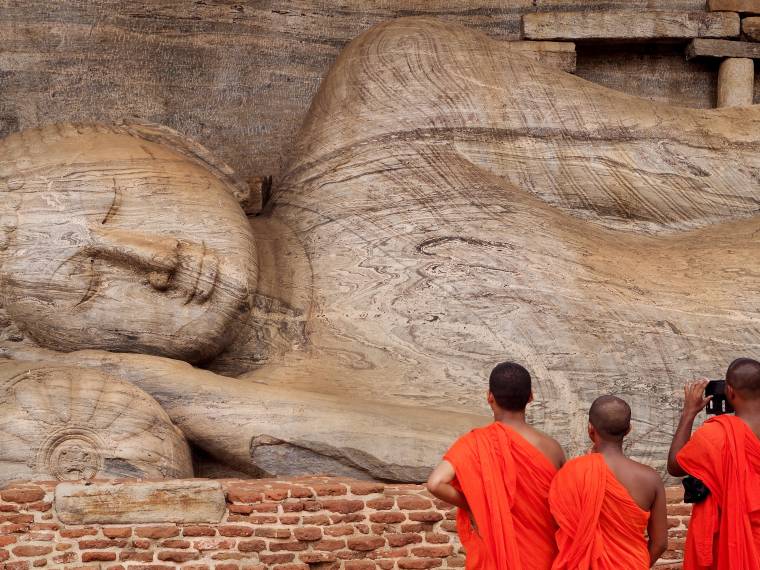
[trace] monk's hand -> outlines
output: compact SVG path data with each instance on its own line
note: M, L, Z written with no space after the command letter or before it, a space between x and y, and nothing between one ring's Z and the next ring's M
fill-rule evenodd
M705 397L704 392L709 380L703 378L686 384L684 388L684 400L683 415L695 418L706 406L712 398L712 396Z

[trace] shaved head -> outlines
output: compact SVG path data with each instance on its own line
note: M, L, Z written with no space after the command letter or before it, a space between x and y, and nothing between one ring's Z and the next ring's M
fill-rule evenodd
M750 400L760 399L760 362L749 358L738 358L729 365L726 375L726 383L736 391L738 395L745 399Z
M598 397L593 403L589 412L589 420L592 425L598 434L604 439L616 441L622 441L630 428L631 410L628 404L623 400L615 396L609 395Z
M511 362L504 362L499 364L492 370L489 380L489 390L493 395L496 402L502 409L512 411L524 410L530 400L531 394L531 377L528 371L519 364Z

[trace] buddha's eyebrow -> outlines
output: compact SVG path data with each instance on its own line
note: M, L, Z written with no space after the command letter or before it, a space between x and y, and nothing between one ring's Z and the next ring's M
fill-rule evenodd
M101 222L101 224L105 224L115 215L119 208L121 204L122 196L122 190L116 183L115 179L113 179L114 196L111 204L105 216Z

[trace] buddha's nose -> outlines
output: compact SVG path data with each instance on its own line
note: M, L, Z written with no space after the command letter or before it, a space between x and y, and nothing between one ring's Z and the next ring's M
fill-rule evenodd
M142 272L147 273L150 285L159 291L167 289L172 278L180 263L180 241L170 237L143 234L136 232L115 229L91 228L92 243L88 248L88 254L107 259L115 263L125 265Z
M219 270L218 258L211 252L207 251L204 245L176 239L172 237L124 230L96 227L91 229L92 241L87 253L102 259L107 259L114 263L130 267L137 272L146 273L149 284L156 290L164 291L170 288L183 292L186 296L186 302L194 301L201 304L209 298L215 288Z

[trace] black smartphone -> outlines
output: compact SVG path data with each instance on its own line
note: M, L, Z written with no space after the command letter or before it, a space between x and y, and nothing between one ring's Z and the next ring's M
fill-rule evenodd
M725 380L710 380L705 389L705 397L712 396L712 400L706 405L706 414L711 415L720 415L728 413L734 413L734 410L730 403L727 399L725 393Z

